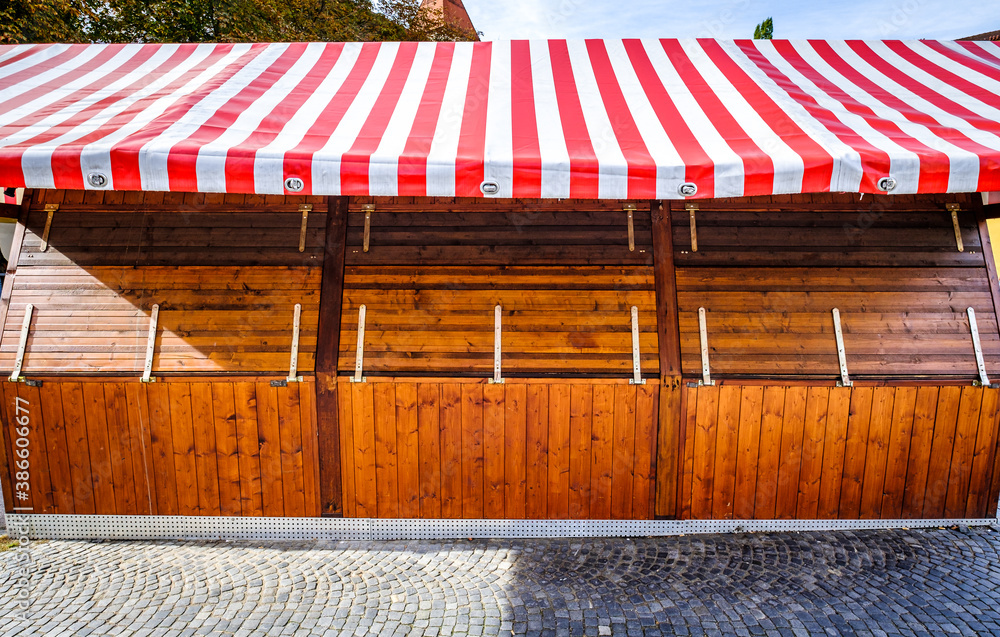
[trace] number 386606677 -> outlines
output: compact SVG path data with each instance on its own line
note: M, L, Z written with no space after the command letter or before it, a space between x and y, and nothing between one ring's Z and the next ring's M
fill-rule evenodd
M29 438L30 430L30 421L29 400L18 396L15 400L15 417L16 421L14 445L15 484L14 497L20 501L28 501L30 487L29 483L30 473L29 468L30 442Z

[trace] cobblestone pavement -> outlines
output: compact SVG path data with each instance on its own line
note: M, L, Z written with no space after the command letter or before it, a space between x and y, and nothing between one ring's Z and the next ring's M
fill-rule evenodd
M0 623L2 635L146 635L153 636L222 635L253 636L294 635L781 635L1000 635L1000 533L986 529L723 535L649 539L338 542L285 543L52 541L33 545L30 621L22 624L8 618L16 608L15 551L0 552Z

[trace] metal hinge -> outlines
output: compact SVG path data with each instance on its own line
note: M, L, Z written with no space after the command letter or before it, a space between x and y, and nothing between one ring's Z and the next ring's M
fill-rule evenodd
M41 251L43 252L47 251L50 232L55 212L59 210L59 204L47 204L44 209L47 214L47 218L44 227L41 242Z
M698 203L685 203L685 209L689 212L689 217L691 240L691 252L698 252L697 230L696 223L696 213L699 209Z
M635 248L634 217L634 213L636 212L637 208L635 204L625 204L622 209L627 212L628 238L629 250L634 252Z
M368 253L370 245L370 234L371 216L375 209L375 204L364 204L362 207L365 213L363 241L363 251Z
M946 204L946 208L950 213L953 225L958 252L964 252L964 246L958 216L958 214L961 210L960 205L956 203Z
M302 204L298 207L301 214L301 224L299 242L299 247L298 249L300 253L305 251L308 223L308 217L313 208L312 204Z

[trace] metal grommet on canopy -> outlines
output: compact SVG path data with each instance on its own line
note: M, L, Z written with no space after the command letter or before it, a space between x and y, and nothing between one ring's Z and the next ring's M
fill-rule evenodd
M889 192L896 188L897 182L894 178L890 177L884 177L879 179L877 183L877 187L882 191Z
M500 191L500 187L498 183L494 181L484 181L480 187L481 192L486 196L494 196L498 195Z
M93 172L88 174L88 182L92 187L97 188L103 188L108 184L108 180L105 174L98 172Z
M697 185L691 182L686 182L679 185L678 190L678 194L683 197L687 197L694 196L698 191Z
M284 186L288 191L295 192L301 192L304 188L304 182L301 178L295 177L289 177L284 180Z

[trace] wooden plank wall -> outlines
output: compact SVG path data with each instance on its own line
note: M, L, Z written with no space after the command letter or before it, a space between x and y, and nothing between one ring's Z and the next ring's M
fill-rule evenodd
M365 374L493 375L494 306L503 306L503 371L505 375L561 374L621 377L632 373L630 306L638 307L643 371L647 376L659 372L649 202L635 204L635 251L629 251L627 217L621 202L429 199L351 199L339 368L343 373L354 370L359 306L366 305ZM373 202L369 252L363 250L364 214L361 206Z
M695 519L845 519L980 518L996 516L998 476L997 456L1000 433L1000 390L966 386L852 387L727 384L711 387L683 388L685 442L680 491L681 517Z
M141 373L151 305L161 305L154 372L212 373L217 372L267 373L288 370L294 304L303 304L299 370L309 372L314 366L326 204L323 198L223 196L185 194L58 191L34 191L0 349L0 368L12 368L26 303L36 306L24 366L26 375L53 372L98 373ZM301 218L299 203L320 202L310 214L305 252L298 252ZM47 250L41 251L41 237L47 217L44 205L57 202Z
M698 251L692 251L689 216L681 204L671 202L682 357L684 374L697 375L701 370L697 308L706 307L712 372L716 376L831 377L839 374L831 311L836 306L841 312L849 368L854 377L975 377L976 369L965 310L975 308L988 369L1000 367L1000 339L975 212L978 204L967 195L867 197L844 195L804 195L701 202L696 216ZM958 252L952 221L944 203L959 203L964 252Z
M309 517L319 515L318 443L312 381L273 388L266 379L170 381L145 384L133 381L66 380L45 380L40 388L18 383L1 383L7 446L14 440L15 398L21 396L30 419L30 501L14 503L7 493L15 475L12 465L3 466L6 507L27 506L35 513L147 515L183 515ZM4 456L13 458L9 445Z
M349 517L416 518L563 519L648 519L652 517L655 432L660 387L655 383L637 386L621 381L511 381L501 384L455 379L378 379L372 383L341 383L341 446L345 451L343 466L344 515Z

